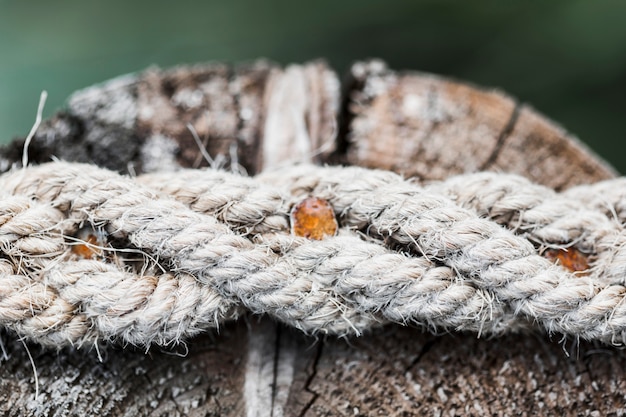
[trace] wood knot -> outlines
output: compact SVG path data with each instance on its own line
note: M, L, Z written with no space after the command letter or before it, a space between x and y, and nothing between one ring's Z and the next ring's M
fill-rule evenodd
M332 207L330 203L323 199L315 197L307 197L298 204L294 206L290 214L291 229L291 233L296 236L303 237L313 240L321 240L325 237L335 235L338 228L338 224Z

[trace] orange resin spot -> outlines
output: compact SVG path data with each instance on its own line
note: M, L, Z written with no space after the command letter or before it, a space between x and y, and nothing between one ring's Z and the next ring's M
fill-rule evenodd
M550 260L561 265L565 268L572 272L581 272L589 269L589 265L587 255L572 247L567 249L547 249L543 255Z
M103 255L104 236L90 228L84 228L79 230L76 237L79 240L73 245L71 249L74 254L84 259L92 259L104 256Z
M336 234L338 227L333 208L328 201L315 197L309 197L303 200L292 209L290 217L291 223L291 230L293 235L303 237L314 240L320 240L327 236L333 236Z

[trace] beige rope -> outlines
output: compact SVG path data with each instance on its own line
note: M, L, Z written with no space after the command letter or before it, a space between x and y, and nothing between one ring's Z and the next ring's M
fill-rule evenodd
M244 310L268 315L310 333L354 334L387 322L425 326L434 331L464 330L497 334L538 325L548 331L610 343L626 342L624 231L621 221L623 197L579 197L595 186L558 194L514 176L487 173L463 176L422 187L389 172L352 168L294 167L249 178L214 170L153 174L130 179L90 165L53 163L8 173L0 177L0 251L0 324L21 336L49 346L80 345L107 339L137 345L176 343L236 317ZM311 194L331 202L340 225L339 235L314 242L289 234L289 211L300 199ZM590 255L592 266L586 275L571 272L539 255L542 248L574 246ZM108 233L101 255L84 260L72 250L80 229L86 226Z

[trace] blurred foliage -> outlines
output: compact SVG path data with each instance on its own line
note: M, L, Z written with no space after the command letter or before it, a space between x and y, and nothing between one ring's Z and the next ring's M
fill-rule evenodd
M50 92L45 114L52 115L72 91L124 73L140 70L153 64L165 67L183 63L215 60L236 62L265 57L283 64L325 57L334 68L342 72L355 60L371 57L382 57L393 69L411 69L439 73L486 86L498 87L530 104L580 137L621 171L626 173L626 158L621 156L626 130L625 106L626 90L626 3L615 0L554 0L550 1L512 0L460 1L442 0L332 1L242 0L220 1L111 0L107 1L50 0L0 0L0 142L6 142L16 136L25 136L33 122L40 90Z

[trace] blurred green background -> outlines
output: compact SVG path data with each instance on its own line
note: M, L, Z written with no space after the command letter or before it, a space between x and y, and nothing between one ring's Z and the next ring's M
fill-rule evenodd
M62 105L72 91L121 74L140 70L154 63L164 67L182 63L215 60L235 62L265 57L283 64L323 57L341 73L355 60L371 57L383 57L393 69L412 69L438 73L486 86L498 87L528 103L578 136L622 172L626 172L626 157L622 156L626 134L626 2L617 0L541 1L522 0L462 1L430 0L257 1L251 0L210 1L110 0L106 1L70 0L0 0L0 142L6 142L16 136L25 136L33 122L40 91L46 89L49 93L45 115L49 115Z

